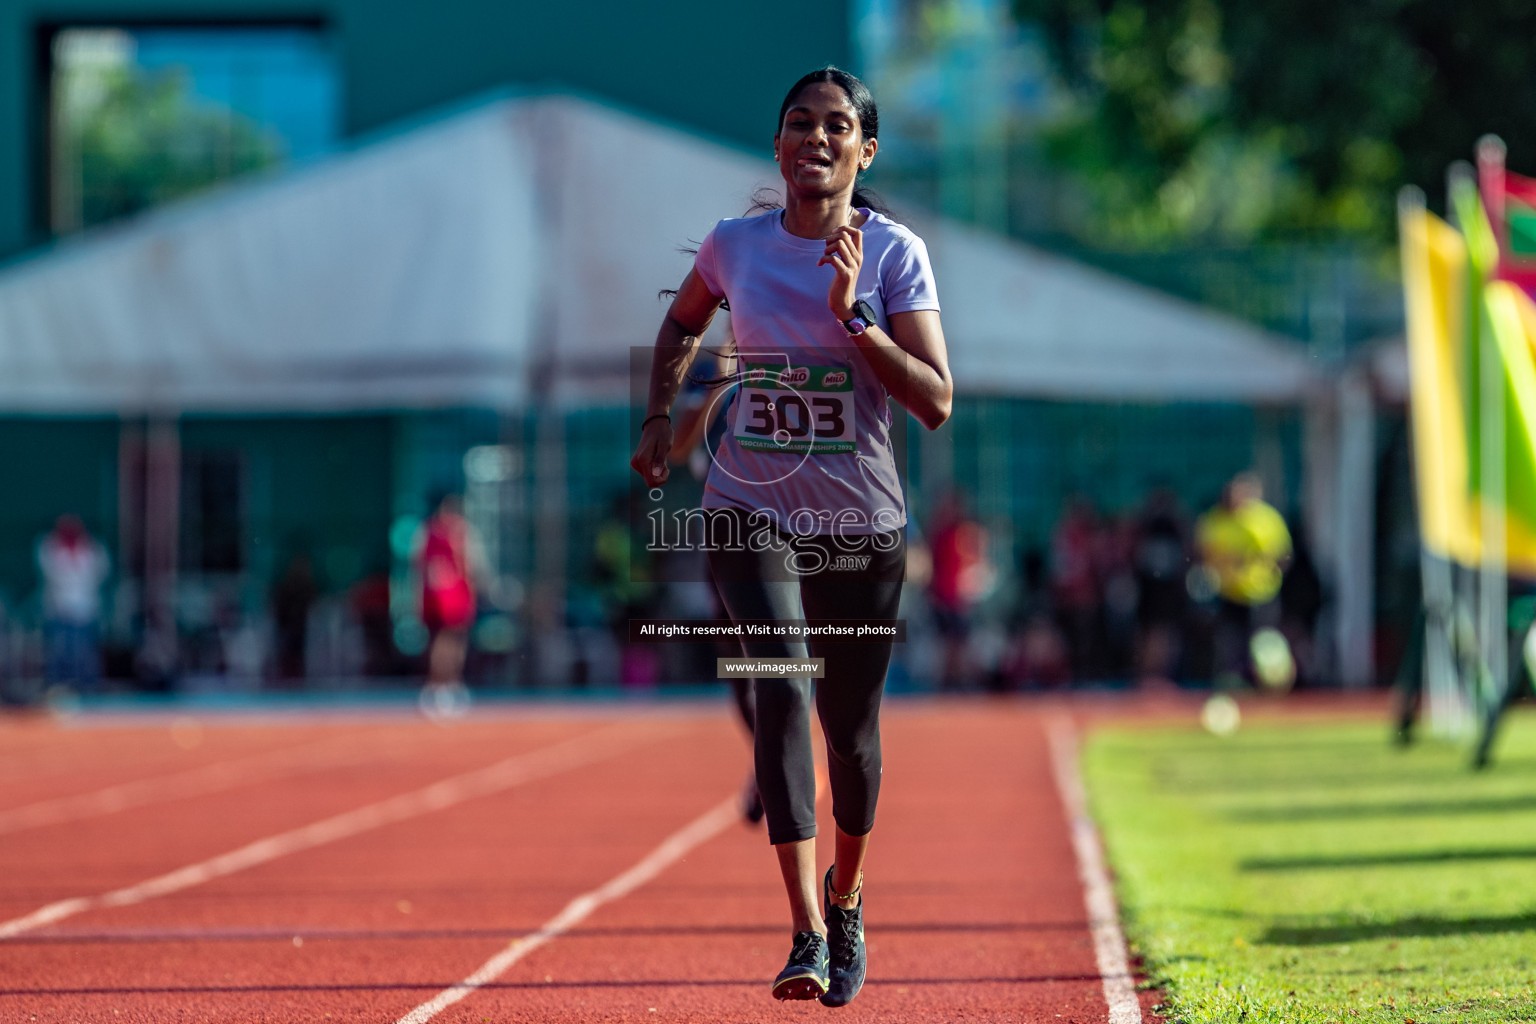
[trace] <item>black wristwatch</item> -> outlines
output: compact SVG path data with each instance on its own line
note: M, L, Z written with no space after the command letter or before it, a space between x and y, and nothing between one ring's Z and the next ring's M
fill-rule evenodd
M876 313L869 303L863 300L857 300L853 306L854 315L851 319L840 321L846 332L851 336L856 336L862 334L871 326L877 323Z

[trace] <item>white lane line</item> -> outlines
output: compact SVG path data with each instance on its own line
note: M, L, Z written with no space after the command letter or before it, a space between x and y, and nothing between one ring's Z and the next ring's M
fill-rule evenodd
M666 839L642 860L598 888L577 897L539 929L515 940L462 981L445 989L434 998L418 1006L399 1020L398 1024L422 1024L480 988L492 982L525 956L569 930L604 904L621 898L653 879L696 847L739 820L739 798L732 795Z
M88 910L129 905L185 889L286 856L495 793L617 755L633 747L667 737L674 729L637 730L633 724L618 723L535 751L517 755L488 766L439 781L434 784L257 841L240 848L148 880L96 896L76 897L52 903L30 914L0 923L0 939L8 939Z
M1140 1024L1142 1017L1134 980L1129 967L1127 947L1120 925L1118 908L1105 865L1099 836L1087 809L1085 792L1079 771L1077 733L1070 720L1063 716L1051 718L1047 728L1054 777L1060 798L1069 816L1072 835L1097 962L1108 1010L1108 1024Z
M315 742L256 754L173 773L119 783L92 792L49 799L0 811L0 835L119 812L151 804L214 793L239 786L305 772L369 761L381 756L375 751L352 749L324 753L324 748L337 746L341 738L331 737Z

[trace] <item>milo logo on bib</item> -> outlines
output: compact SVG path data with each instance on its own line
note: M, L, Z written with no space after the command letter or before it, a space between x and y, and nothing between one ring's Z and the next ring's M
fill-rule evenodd
M742 375L741 400L737 404L733 434L742 450L794 453L852 453L857 450L855 429L854 390L851 370L843 367L790 367L749 364Z

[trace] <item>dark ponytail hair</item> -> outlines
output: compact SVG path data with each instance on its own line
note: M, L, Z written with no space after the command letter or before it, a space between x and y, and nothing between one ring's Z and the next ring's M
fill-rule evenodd
M879 122L878 109L872 93L862 80L850 73L830 64L802 76L788 91L781 105L774 134L781 132L785 116L796 98L807 86L818 83L832 83L844 91L857 115L861 132L866 139L878 138ZM891 219L895 219L878 194L867 188L856 184L852 196L852 202L855 207L867 208ZM754 195L753 210L773 208L776 204L764 206L763 201Z
M878 138L878 110L870 90L859 78L833 65L827 65L801 77L789 90L781 105L775 130L776 134L781 131L784 119L795 98L809 85L821 83L835 84L845 92L858 117L862 133L869 138Z

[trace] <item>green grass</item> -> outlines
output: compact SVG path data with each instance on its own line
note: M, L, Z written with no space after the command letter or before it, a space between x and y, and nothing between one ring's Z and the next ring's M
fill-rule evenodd
M1464 749L1426 740L1407 750L1389 746L1387 724L1246 724L1236 735L1221 740L1196 729L1104 730L1089 739L1084 766L1093 806L1116 877L1128 938L1152 980L1167 992L1163 1012L1177 1022L1445 1022L1536 1021L1536 714L1514 714L1489 771L1472 773Z

